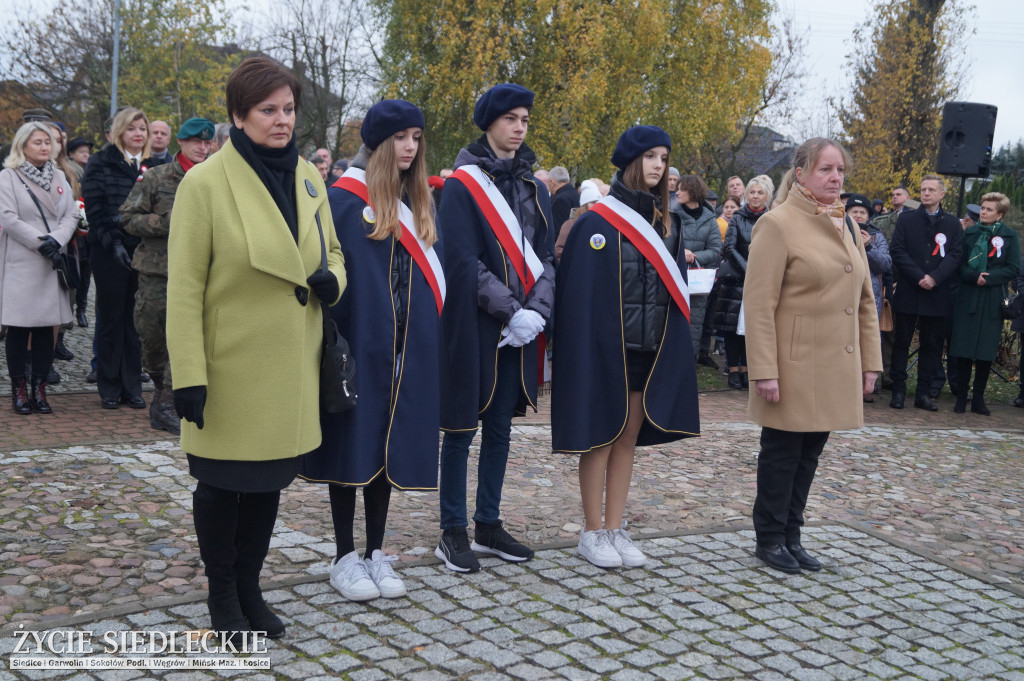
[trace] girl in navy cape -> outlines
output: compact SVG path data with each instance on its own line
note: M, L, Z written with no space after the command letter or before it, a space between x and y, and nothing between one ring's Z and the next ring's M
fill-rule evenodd
M425 167L424 115L418 107L403 100L381 100L368 111L361 128L362 147L346 173L328 191L335 228L345 256L349 285L331 314L350 346L357 369L358 404L347 413L321 416L323 439L320 447L303 458L302 478L328 484L338 552L330 567L330 583L349 600L402 597L407 591L390 564L397 558L384 555L382 546L392 486L405 490L437 489L439 416L439 312L444 293L433 207ZM361 559L355 550L353 532L356 488L362 487L366 517L366 551Z
M647 560L622 527L636 446L665 443L700 434L695 365L692 350L684 283L671 292L655 266L658 257L649 258L615 225L627 218L649 237L644 250L650 254L660 250L662 271L677 268L678 281L685 282L685 250L677 216L668 210L667 168L671 142L666 132L654 126L635 126L621 135L611 160L620 170L612 180L610 195L580 217L567 237L556 279L555 327L559 333L553 349L552 404L553 450L580 455L579 476L585 523L578 546L582 556L598 567L641 566ZM650 248L659 239L665 248Z

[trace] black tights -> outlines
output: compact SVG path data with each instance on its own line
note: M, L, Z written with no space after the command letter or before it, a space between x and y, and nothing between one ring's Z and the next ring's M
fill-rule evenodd
M982 400L985 391L993 362L982 360L973 360L969 358L957 358L958 384L958 393L966 395L970 385L972 362L974 366L974 380L972 397L977 400Z
M391 484L383 472L362 488L366 521L366 548L364 557L369 558L374 551L382 548L391 494ZM336 539L338 560L355 550L353 531L357 487L330 484L329 489L332 516Z
M33 376L41 380L48 375L53 361L54 343L53 330L52 326L40 327L24 327L8 326L5 344L9 375L13 381L25 377L25 366L31 356ZM30 338L32 347L29 351Z

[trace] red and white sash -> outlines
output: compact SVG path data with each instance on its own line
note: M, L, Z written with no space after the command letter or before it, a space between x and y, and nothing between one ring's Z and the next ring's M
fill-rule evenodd
M655 268L663 284L688 321L690 317L689 290L676 261L670 254L661 237L649 223L637 212L614 197L608 195L591 208L626 237Z
M500 244L507 254L527 294L543 273L543 265L535 253L530 242L524 239L522 229L508 204L488 175L476 165L464 165L457 170L450 176L464 184L481 210Z
M423 274L434 295L438 313L441 313L446 294L446 284L442 267L436 252L419 237L412 212L405 204L399 201L399 221L402 228L399 240L402 245L409 253ZM333 186L346 190L356 195L369 205L369 197L365 179L365 171L351 166Z

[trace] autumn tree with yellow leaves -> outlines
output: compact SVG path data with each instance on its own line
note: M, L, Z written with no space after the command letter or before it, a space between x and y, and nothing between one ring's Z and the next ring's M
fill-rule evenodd
M768 23L772 8L770 0L750 0L740 3L717 0L634 0L630 2L549 0L515 3L498 0L437 0L428 4L413 0L375 0L385 27L381 54L383 94L406 98L424 108L428 128L431 169L452 164L458 149L481 134L471 122L475 101L489 86L506 81L522 84L536 93L527 143L536 151L541 166L565 165L575 177L611 176L610 155L619 134L629 126L642 123L662 126L673 139L672 161L685 168L687 159L699 158L708 147L740 134L741 124L758 106L762 84L772 65Z
M839 107L839 117L855 162L846 182L847 187L869 196L885 196L896 185L918 186L922 176L934 170L937 155L942 109L945 102L955 100L961 85L963 41L968 33L965 20L968 9L961 0L876 0L870 14L873 20L862 25L854 34L855 48L848 61L853 78L852 97Z

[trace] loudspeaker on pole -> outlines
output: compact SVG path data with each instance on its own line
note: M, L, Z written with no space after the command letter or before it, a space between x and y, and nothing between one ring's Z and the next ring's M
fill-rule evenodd
M978 103L962 102L947 102L944 107L936 168L937 173L945 175L957 175L965 177L988 177L991 162L993 138L997 113L997 106Z

